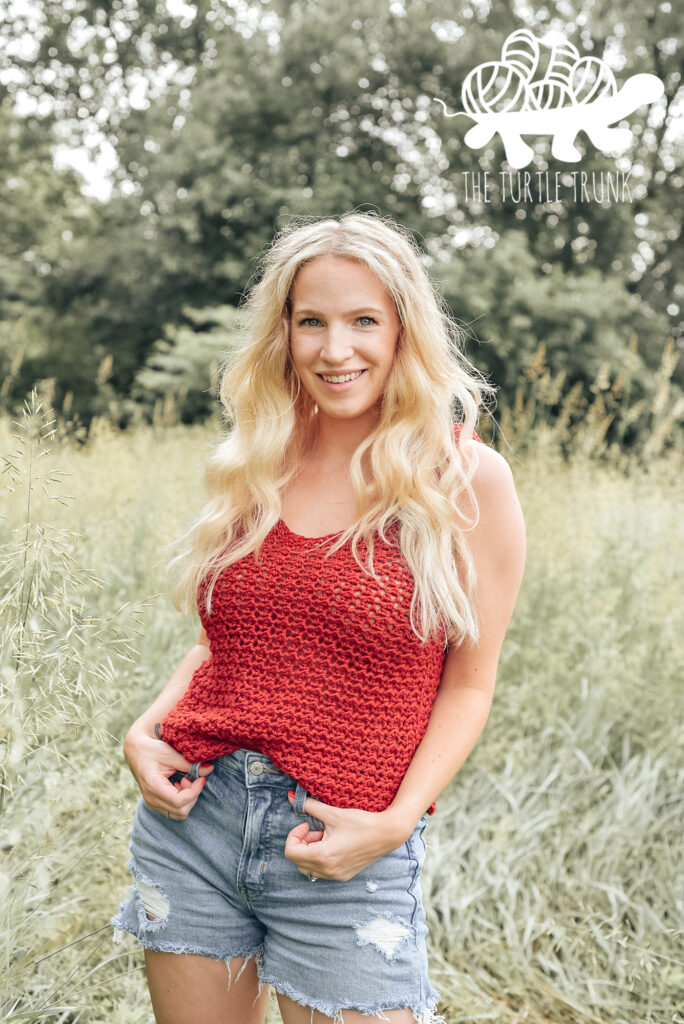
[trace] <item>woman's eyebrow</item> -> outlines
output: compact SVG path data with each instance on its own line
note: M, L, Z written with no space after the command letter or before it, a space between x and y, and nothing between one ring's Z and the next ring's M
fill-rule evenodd
M348 311L348 315L356 315L362 313L374 313L382 316L383 311L370 306L365 306L357 309ZM307 314L319 316L319 312L313 309L307 308L299 308L295 310L295 315Z

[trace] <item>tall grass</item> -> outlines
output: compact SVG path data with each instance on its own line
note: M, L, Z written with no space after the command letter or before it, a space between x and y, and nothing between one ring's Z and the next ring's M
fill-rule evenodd
M541 349L512 409L484 429L510 461L527 522L528 553L525 579L501 658L493 707L486 730L470 758L439 799L427 833L428 856L422 881L430 934L431 978L444 997L440 1009L449 1021L551 1024L675 1022L684 999L684 897L681 872L684 763L681 750L682 589L682 451L675 442L681 412L665 393L635 414L644 429L628 455L606 442L605 416L630 424L629 398L604 373L587 400L567 393L547 374ZM181 620L163 594L161 548L193 514L208 440L219 426L181 428L168 407L155 423L121 433L101 418L82 447L34 391L17 422L0 421L6 499L0 524L0 974L0 1021L47 1021L86 1024L152 1024L140 945L126 932L116 945L108 922L131 882L125 864L137 789L121 754L121 740L129 724L154 698L196 637L196 621Z

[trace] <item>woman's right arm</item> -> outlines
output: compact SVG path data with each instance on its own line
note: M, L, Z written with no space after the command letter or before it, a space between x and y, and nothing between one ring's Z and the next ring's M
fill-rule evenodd
M169 811L175 819L187 817L204 786L203 777L213 770L213 766L200 769L200 777L194 782L184 778L181 783L172 784L168 778L177 771L188 772L190 764L182 755L157 735L162 720L184 695L196 670L210 655L209 641L202 627L197 643L191 648L154 702L130 727L123 743L123 753L140 789L144 802L152 809L165 814Z
M165 716L178 702L186 692L192 677L198 666L210 656L209 642L203 627L198 641L188 652L152 705L137 719L129 729L129 733L140 731L146 732L153 737L158 736L155 726L159 726Z

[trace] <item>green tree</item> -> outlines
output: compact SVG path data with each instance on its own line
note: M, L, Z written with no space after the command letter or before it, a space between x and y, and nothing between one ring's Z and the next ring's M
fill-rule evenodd
M552 375L565 369L567 388L578 382L586 384L595 380L603 363L620 369L628 355L629 338L636 335L639 351L660 347L661 357L667 330L667 318L648 316L639 300L618 277L606 277L595 267L580 274L563 272L557 263L548 274L540 275L525 234L508 229L491 249L483 246L468 251L435 274L445 296L466 333L469 358L488 371L504 396L511 396L541 342L545 347L547 364ZM642 359L642 395L656 385Z
M75 0L67 11L59 3L38 3L37 53L16 61L24 80L6 88L52 102L60 117L61 134L81 138L98 123L119 154L113 196L83 228L83 247L66 246L41 283L46 303L58 318L49 333L63 347L65 323L75 347L112 355L111 385L126 395L165 325L182 322L182 309L238 305L257 252L292 214L326 215L354 208L373 208L392 215L415 232L435 273L473 258L487 274L492 250L474 255L485 239L497 246L513 232L518 238L502 251L499 273L512 248L527 255L531 302L502 332L521 351L568 314L567 295L579 287L584 303L598 303L595 314L583 314L580 370L589 371L586 348L592 341L602 351L620 337L627 344L626 311L640 321L639 345L649 372L656 370L667 333L681 338L676 260L681 248L681 141L673 137L674 113L681 96L681 61L671 43L681 35L681 9L624 7L618 23L612 4L550 3L525 16L537 36L557 28L584 53L613 53L626 61L618 79L643 70L658 74L666 88L657 108L642 108L629 118L635 141L626 159L646 192L630 204L566 203L561 206L495 204L482 208L461 203L463 171L501 168L504 154L498 139L477 153L464 145L465 119L446 120L432 97L441 95L451 110L459 109L461 84L472 67L496 57L507 34L523 25L514 7L414 0L387 5L371 0L353 0L346 5L273 0L241 7L198 2L192 15L172 16L162 4L130 0L115 5ZM616 164L582 139L585 171L615 170ZM550 158L550 139L537 139L532 172L559 169ZM475 304L476 289L467 300L476 317L496 318L495 309ZM6 32L19 36L32 27L21 18ZM454 313L464 308L463 296L453 292ZM504 370L505 396L511 397L510 373ZM674 378L684 384L684 360Z
M197 310L186 307L182 312L188 323L180 326L172 324L166 325L164 337L155 342L145 364L138 372L130 395L131 399L149 408L172 397L181 421L189 423L203 419L218 411L216 386L218 368L232 346L237 312L234 307L225 306L212 309Z

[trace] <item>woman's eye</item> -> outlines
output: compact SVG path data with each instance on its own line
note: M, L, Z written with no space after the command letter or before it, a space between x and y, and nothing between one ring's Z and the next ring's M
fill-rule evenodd
M307 317L303 318L299 321L299 326L306 325L314 321L320 323L317 317ZM376 320L371 316L360 316L357 320L365 320L371 323L376 323ZM362 326L366 326L365 324Z

